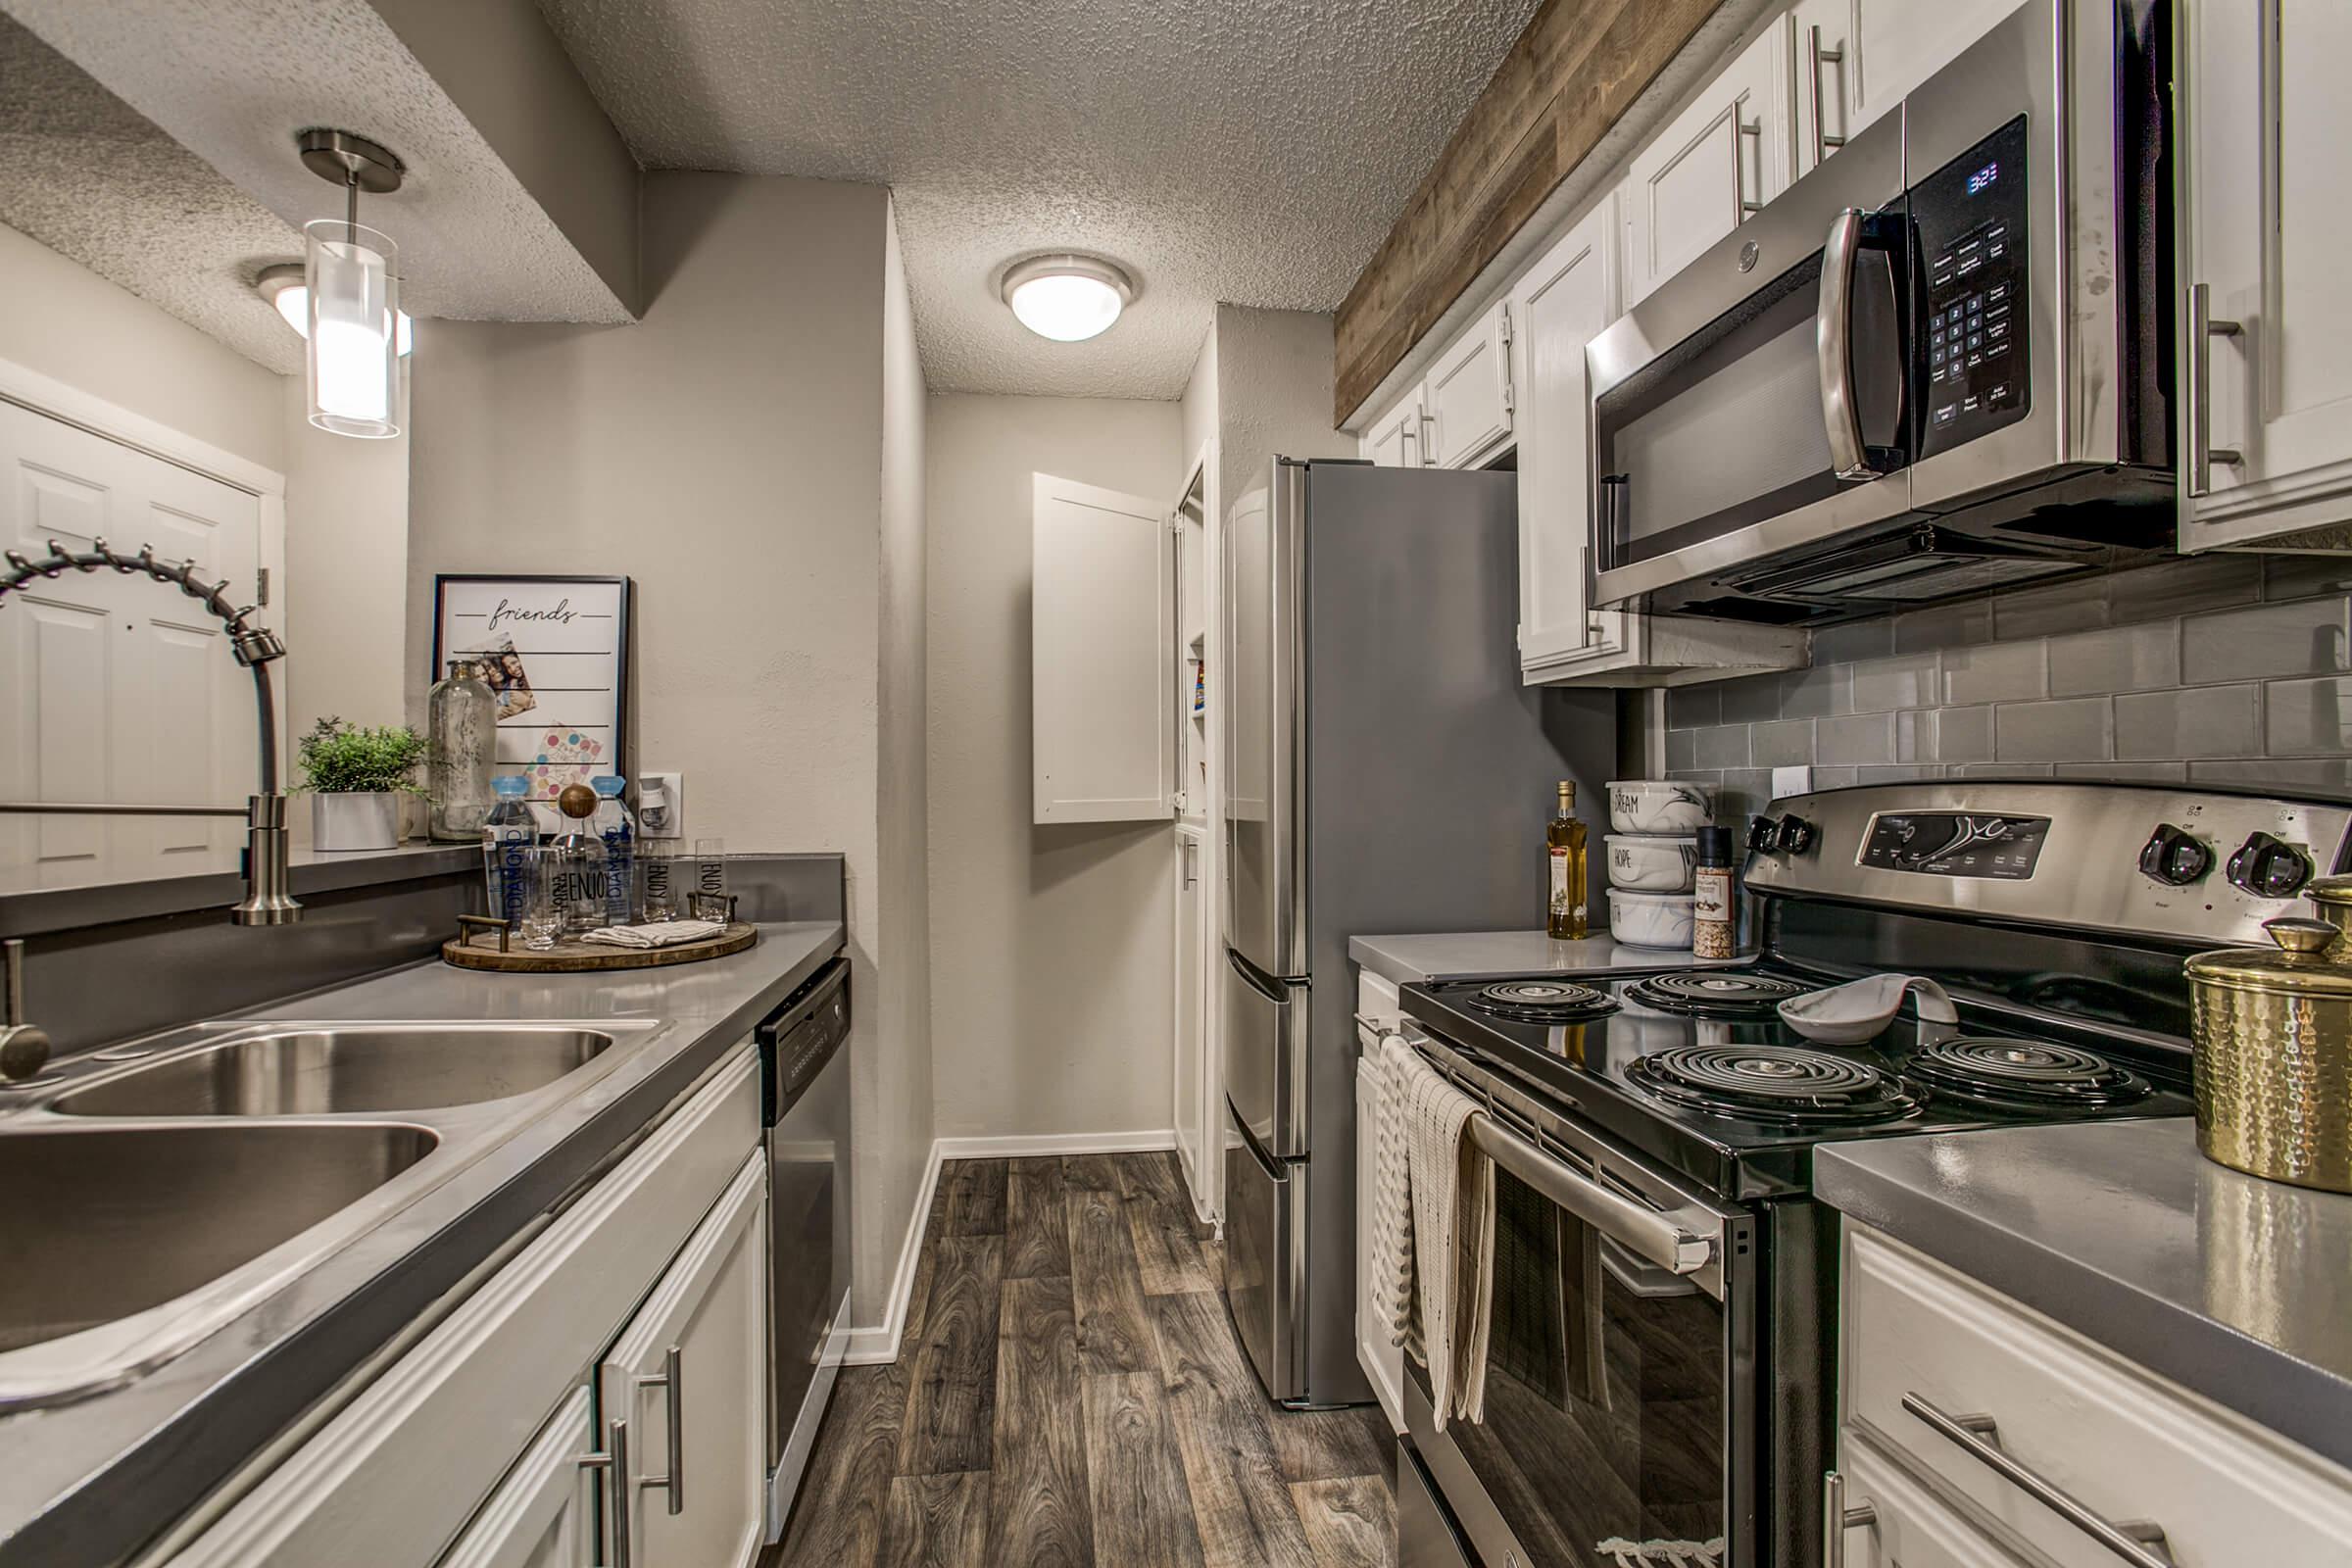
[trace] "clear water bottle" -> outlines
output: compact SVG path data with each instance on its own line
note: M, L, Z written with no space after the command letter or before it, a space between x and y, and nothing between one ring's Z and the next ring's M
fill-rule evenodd
M599 800L593 823L606 849L607 924L625 925L635 923L639 902L637 889L636 823L624 797L626 778L615 775L595 777L591 782Z
M594 823L600 799L590 787L575 783L562 789L557 802L564 820L545 853L545 873L554 877L562 930L566 937L581 935L610 924L608 903L609 868L606 846Z
M537 845L537 821L526 799L529 787L527 779L506 774L492 781L497 801L488 813L482 832L485 858L489 912L518 929L530 902L537 858L529 852Z

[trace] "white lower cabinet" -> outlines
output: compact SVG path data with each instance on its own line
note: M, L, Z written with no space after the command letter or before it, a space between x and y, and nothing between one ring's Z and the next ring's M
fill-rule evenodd
M745 1041L694 1096L168 1560L173 1568L419 1568L430 1566L565 1568L738 1568L756 1552L760 1533L766 1388L764 1171L758 1053ZM665 1389L636 1379L662 1373L673 1344L680 1351L686 1507L674 1517L659 1485L671 1450ZM637 1552L615 1556L608 1533L615 1482L627 1492ZM627 1470L616 1477L610 1463L615 1415L625 1423Z
M1220 1211L1222 1087L1218 1055L1210 1034L1211 957L1217 948L1209 875L1211 849L1205 829L1181 823L1175 831L1176 923L1174 1019L1174 1116L1179 1161L1199 1218L1211 1219Z
M2264 1564L2352 1568L2352 1472L2128 1360L2092 1341L1850 1219L1843 1240L1839 1463L1846 1480L1845 1507L1889 1508L1895 1523L1880 1530L1868 1555L1862 1526L1846 1532L1848 1563L1922 1565L2054 1564L2062 1568L2113 1568L2119 1557L2092 1533L2094 1519L2140 1539L2162 1533L2155 1559L2187 1568L2248 1568Z
M687 1568L741 1568L758 1554L764 1526L766 1210L765 1160L755 1153L598 1366L598 1403L608 1435L622 1420L629 1433L626 1473L614 1473L613 1486L629 1490L630 1563Z

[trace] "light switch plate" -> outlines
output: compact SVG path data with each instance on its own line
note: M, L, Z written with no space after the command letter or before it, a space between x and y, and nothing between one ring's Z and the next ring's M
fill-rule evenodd
M640 837L648 839L677 839L682 837L684 820L683 772L646 772L637 776L637 824Z

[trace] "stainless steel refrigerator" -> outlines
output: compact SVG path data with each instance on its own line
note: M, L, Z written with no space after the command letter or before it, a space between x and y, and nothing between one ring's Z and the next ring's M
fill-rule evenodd
M1597 808L1616 748L1612 694L1523 687L1518 657L1516 476L1275 459L1268 481L1230 508L1223 542L1227 903L1224 999L1226 1297L1241 1342L1271 1398L1295 1406L1356 1402L1371 1396L1354 1353L1354 1035L1349 935L1537 927L1547 906L1544 828L1562 778Z

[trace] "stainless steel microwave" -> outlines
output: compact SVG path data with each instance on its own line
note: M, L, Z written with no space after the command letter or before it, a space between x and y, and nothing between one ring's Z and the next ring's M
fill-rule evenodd
M2170 548L2174 528L2170 7L2161 0L2032 0L1587 346L1595 604L1792 625L1839 619L2089 570Z

